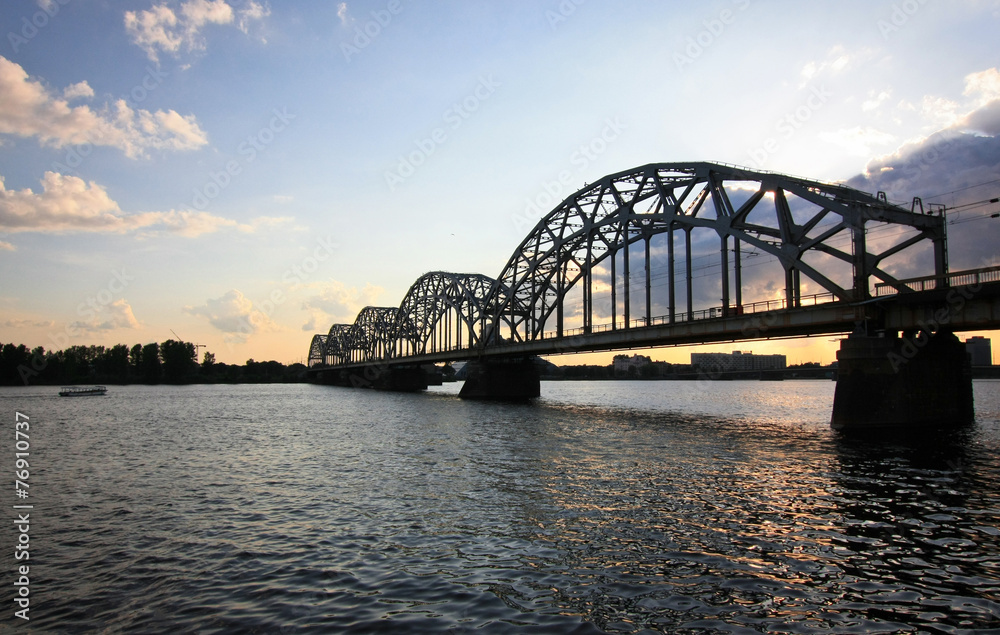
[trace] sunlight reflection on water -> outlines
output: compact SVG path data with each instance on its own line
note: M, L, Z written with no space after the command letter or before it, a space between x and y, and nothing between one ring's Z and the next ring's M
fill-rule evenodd
M44 629L259 631L589 632L782 630L787 632L956 630L1000 627L1000 382L976 381L977 426L934 440L849 440L828 429L834 382L635 382L544 382L542 399L527 405L462 402L453 384L415 395L303 385L267 386L113 387L106 398L60 399L46 388L0 389L0 402L32 416L34 517L32 626ZM2 550L4 571L15 567L8 549ZM11 606L11 586L0 600Z

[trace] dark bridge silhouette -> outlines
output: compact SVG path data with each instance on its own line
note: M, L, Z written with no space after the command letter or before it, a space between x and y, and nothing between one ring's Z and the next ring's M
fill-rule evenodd
M916 197L909 210L890 203L881 192L874 196L845 186L715 163L650 164L605 177L568 197L536 224L495 279L479 274L428 272L415 282L398 307L365 307L352 324L334 324L328 333L314 336L310 346L309 369L321 380L350 385L372 384L401 389L421 388L420 364L473 359L476 370L463 388L463 397L512 397L537 395L538 383L531 366L520 362L530 355L856 332L902 348L895 333L941 335L955 331L1000 327L1000 268L949 273L944 208L926 210Z

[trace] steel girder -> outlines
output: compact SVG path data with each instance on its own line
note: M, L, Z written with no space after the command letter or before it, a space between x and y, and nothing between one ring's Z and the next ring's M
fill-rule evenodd
M737 302L739 306L739 244L743 243L775 257L785 269L787 298L791 307L799 294L799 272L842 301L869 299L871 276L892 283L896 279L880 267L883 260L925 240L933 243L937 275L947 273L944 217L916 214L849 187L713 163L651 164L605 177L568 197L540 221L515 251L498 278L497 293L488 303L497 308L493 321L504 321L511 340L524 341L542 337L547 321L555 312L557 335L563 332L563 302L570 289L583 282L585 332L592 323L593 269L623 249L627 277L629 245L675 229L686 231L699 227L716 230L722 240L724 312L729 307L727 247L731 238L736 249ZM866 240L866 222L892 223L915 229L914 237L873 254ZM802 260L809 252L826 254L853 267L853 286L841 286L821 269ZM831 237L849 234L852 247L849 253L830 244ZM812 231L830 214L835 222L816 234ZM738 208L732 202L736 189L744 192ZM795 198L796 209L789 208L789 194ZM626 289L625 312L628 325L628 297ZM614 257L610 262L614 279Z
M326 347L328 335L316 334L311 341L308 359L308 366L311 367L315 365L326 363Z
M326 336L315 335L309 359L320 359L313 347L322 346L322 363L336 365L377 360L481 345L483 333L490 331L488 321L495 311L486 301L494 295L496 281L482 274L460 274L445 272L433 272L423 275L412 285L399 307L364 307L353 324L334 324Z
M349 336L352 328L352 324L333 324L330 329L326 341L326 348L324 354L324 363L336 365L346 363L350 361L350 343Z
M398 311L398 307L373 307L369 306L362 309L346 336L348 357L350 362L365 362L386 359L392 357Z
M488 318L494 313L493 307L486 305L495 283L493 279L481 274L465 274L442 272L426 273L412 285L399 307L396 329L396 355L420 354L458 348L478 346Z

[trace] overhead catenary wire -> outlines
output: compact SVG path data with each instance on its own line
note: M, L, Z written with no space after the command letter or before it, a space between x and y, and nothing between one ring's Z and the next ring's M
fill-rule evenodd
M1000 178L985 182L976 184L975 184L940 194L937 194L924 197L924 200L930 200L971 189L1000 182Z

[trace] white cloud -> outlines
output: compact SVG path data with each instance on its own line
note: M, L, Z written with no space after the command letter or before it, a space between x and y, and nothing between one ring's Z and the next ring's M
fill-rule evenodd
M271 12L270 7L265 4L263 5L252 0L250 0L245 7L238 12L238 28L245 34L249 33L250 24L256 21L260 21L269 16Z
M207 136L199 126L193 115L183 116L173 110L152 112L145 110L133 110L123 98L97 112L86 105L71 107L67 99L93 96L93 91L85 81L66 88L61 97L53 94L38 80L31 79L20 65L0 56L0 134L10 134L25 137L38 137L41 143L59 148L69 145L83 144L116 147L132 158L143 156L150 150L192 150L207 144Z
M977 106L981 106L1000 98L1000 71L996 67L967 75L965 79L966 84L963 94L977 99Z
M223 0L190 0L181 4L181 12L184 18L183 22L189 30L197 30L208 24L227 24L232 22L234 18L234 13L231 7Z
M186 237L194 237L228 228L249 232L287 222L286 218L259 217L247 224L201 212L188 210L159 212L124 213L103 187L95 182L87 182L78 177L46 172L42 180L42 191L37 193L28 188L21 190L7 190L0 175L0 230L13 233L29 232L52 233L100 232L120 234L139 230L172 232Z
M139 13L127 11L124 17L124 25L132 38L132 42L144 49L151 60L158 61L157 49L174 53L178 52L184 40L184 36L178 26L178 19L174 11L165 5L160 5Z
M82 81L67 87L63 92L63 98L69 101L74 99L91 98L95 95L93 90L86 81Z
M89 321L83 322L79 321L71 323L70 327L87 332L109 331L119 329L136 329L142 327L133 312L132 308L125 299L121 298L102 308Z
M36 194L31 189L17 190L8 190L0 178L0 228L8 232L39 231L58 232L70 230L81 231L127 231L126 223L117 204L109 196L105 190L94 182L87 183L77 177L65 176L52 172L46 172L42 181L43 192Z
M885 89L876 95L874 91L870 91L869 98L862 103L862 111L867 112L878 109L883 103L891 97L891 89Z
M811 60L804 64L800 72L802 79L800 87L804 86L821 75L832 74L839 74L855 64L871 57L874 52L869 49L856 49L849 53L842 45L836 45L828 51L825 59L820 61Z
M301 329L305 331L326 330L334 323L352 323L359 311L366 306L374 305L385 289L368 283L361 289L350 287L337 280L304 285L315 293L303 302L302 308L310 313L310 319Z
M920 112L924 119L937 129L944 128L954 125L960 118L959 111L962 107L958 102L942 97L928 95L924 97L921 103Z
M996 67L966 75L963 94L967 99L963 102L935 95L924 95L920 108L920 113L930 129L936 131L947 129L990 135L1000 134L1000 71Z
M892 135L870 127L856 126L848 129L842 129L832 133L820 133L820 138L843 148L853 154L866 157L871 157L874 148L883 147L894 142L897 138Z
M164 139L152 139L150 144L159 149L184 150L194 149L208 143L204 133L197 125L193 116L184 117L175 111L159 111L155 113L140 110L136 124L141 126L144 130L162 130L167 132ZM133 116L131 110L125 113L130 119L129 123L132 124ZM123 107L128 108L121 100L118 105L121 113Z
M7 328L50 328L55 326L55 322L50 320L15 319L8 319L1 323L0 326Z
M214 327L222 332L227 343L245 343L250 336L256 333L277 330L275 323L263 312L254 308L253 303L237 289L232 289L220 297L207 300L203 306L185 306L182 310L192 315L205 318Z
M965 77L966 85L963 94L973 98L973 110L957 120L955 124L959 129L972 131L989 135L1000 135L1000 72L996 67L972 74Z
M0 251L16 251L16 246L8 242L0 241Z
M153 62L159 62L159 53L164 52L176 56L183 51L205 50L206 45L202 32L208 25L227 25L236 22L237 28L247 34L251 22L261 20L271 14L269 8L252 0L248 0L238 12L238 21L232 6L224 0L189 0L180 4L179 10L174 10L168 2L155 5L149 10L124 12L124 25L133 43L142 48Z
M346 26L348 23L348 7L346 2L341 2L338 6L337 11L337 15L341 22L342 26Z

